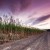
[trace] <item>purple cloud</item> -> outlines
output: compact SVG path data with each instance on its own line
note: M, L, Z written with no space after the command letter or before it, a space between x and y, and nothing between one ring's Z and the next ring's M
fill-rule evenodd
M32 23L34 25L39 23L49 18L50 18L50 15L45 15L47 16L43 16L39 18Z
M8 6L9 8L12 12L18 12L18 9L19 11L22 11L28 8L28 9L31 8L32 5L32 8L38 7L48 3L50 3L50 0L0 0L0 9L2 6L4 7L4 6ZM20 10L19 9L20 9ZM31 10L31 9L30 10Z

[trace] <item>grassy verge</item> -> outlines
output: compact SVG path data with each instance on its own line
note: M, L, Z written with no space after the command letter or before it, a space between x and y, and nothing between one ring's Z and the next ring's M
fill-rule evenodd
M4 24L0 23L0 43L7 42L13 40L17 40L28 37L28 36L33 35L37 35L43 32L44 31L34 28L30 28L19 26L12 24Z

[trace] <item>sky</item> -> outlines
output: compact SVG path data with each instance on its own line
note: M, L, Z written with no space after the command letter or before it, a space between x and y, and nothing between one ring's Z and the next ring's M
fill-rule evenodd
M0 0L0 14L1 18L4 14L8 14L6 15L11 16L12 15L14 19L18 18L23 21L20 22L24 24L25 24L25 25L38 28L43 29L50 29L50 21L49 23L50 19L50 0Z

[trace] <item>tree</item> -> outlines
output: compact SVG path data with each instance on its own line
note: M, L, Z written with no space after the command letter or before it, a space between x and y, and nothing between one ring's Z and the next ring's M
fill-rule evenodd
M47 29L48 32L50 32L50 29Z

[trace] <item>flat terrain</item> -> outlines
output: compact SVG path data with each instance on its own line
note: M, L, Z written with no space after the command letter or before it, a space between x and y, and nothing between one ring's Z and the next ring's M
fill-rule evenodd
M34 35L33 37L33 35L28 38L27 38L20 40L19 40L12 42L6 44L0 45L0 50L50 50L50 32L45 32L39 35Z

